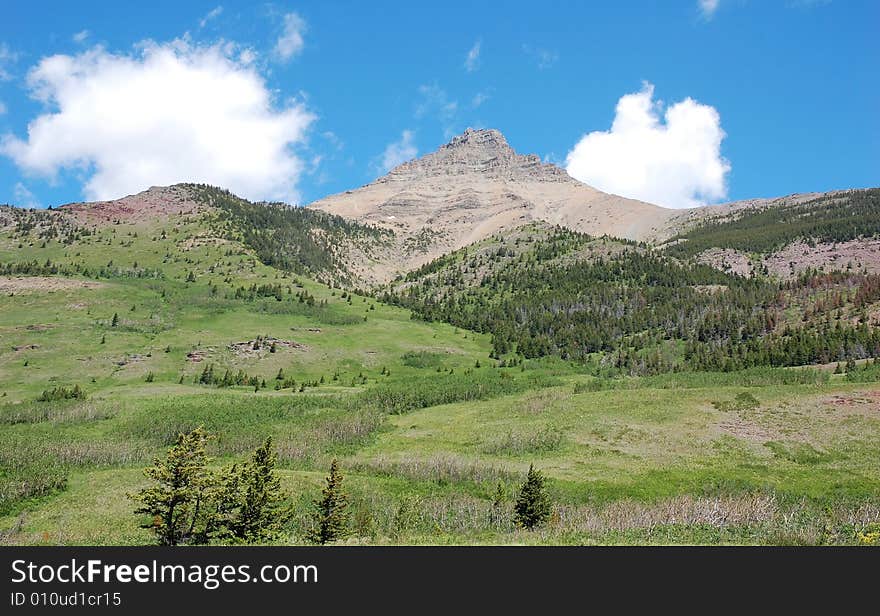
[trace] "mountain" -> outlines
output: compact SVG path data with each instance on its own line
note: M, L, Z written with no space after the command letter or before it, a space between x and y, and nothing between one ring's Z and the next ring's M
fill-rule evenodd
M542 162L538 156L517 154L498 130L468 130L434 152L399 166L368 185L314 202L308 207L395 232L395 241L362 271L365 276L381 283L426 263L443 254L481 240L495 233L511 229L533 221L541 221L597 236L605 235L636 240L654 236L675 211L599 191L570 177L562 168Z

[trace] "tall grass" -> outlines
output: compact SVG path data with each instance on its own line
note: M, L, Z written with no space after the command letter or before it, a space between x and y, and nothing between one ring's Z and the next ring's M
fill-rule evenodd
M83 422L102 420L112 417L116 411L107 404L98 404L91 402L58 401L51 404L28 402L0 406L0 423L9 425L48 422L59 424Z
M667 373L643 377L625 378L595 378L575 384L574 394L596 391L649 388L668 389L680 389L728 386L759 387L777 385L821 385L829 382L830 376L826 371L810 368L794 368L758 367L735 372L687 372Z
M356 461L349 464L350 468L357 472L393 477L400 477L415 481L435 483L441 485L460 483L493 483L512 481L519 476L504 468L453 455L443 454L424 458L411 456L395 459L382 456L366 461Z
M514 375L503 371L487 369L474 371L469 374L447 374L439 376L415 378L407 381L380 385L363 392L357 399L358 404L364 406L373 406L385 412L393 414L402 414L410 411L449 403L488 399L531 389L550 386L557 383L554 379L541 375Z
M491 455L501 455L520 456L528 454L546 453L560 449L563 442L563 433L559 428L552 426L546 426L534 431L511 431L501 438L490 442L482 448L483 453Z

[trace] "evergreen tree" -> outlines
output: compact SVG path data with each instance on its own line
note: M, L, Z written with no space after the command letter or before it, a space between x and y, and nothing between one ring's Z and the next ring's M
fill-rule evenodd
M281 489L280 480L275 471L277 455L273 450L272 440L269 436L264 443L254 451L249 462L240 467L234 466L226 473L221 485L218 507L218 513L225 531L237 540L251 543L255 542L270 541L277 538L291 514L290 508L284 504L285 497Z
M114 313L114 314L111 321L111 327L117 327L117 326L119 322L119 318L118 313Z
M313 522L314 526L309 532L308 537L313 543L325 544L341 538L347 534L348 514L347 508L348 504L347 497L342 485L343 479L337 460L335 459L331 462L330 473L326 480L327 485L322 492L322 497L314 502Z
M202 543L207 541L209 529L213 526L212 495L215 478L208 468L209 459L205 450L208 436L200 426L188 434L179 434L176 443L169 449L165 459L156 458L152 467L145 469L144 475L159 484L144 489L130 497L141 503L135 513L150 515L152 520L143 526L153 531L159 545L177 545L183 543Z
M515 513L515 521L518 527L532 529L544 523L550 517L551 503L544 484L545 481L541 472L534 469L533 465L530 465L526 481L522 486L514 507Z

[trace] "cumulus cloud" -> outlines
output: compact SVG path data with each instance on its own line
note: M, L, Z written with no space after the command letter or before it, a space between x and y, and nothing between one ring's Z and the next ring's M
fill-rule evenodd
M236 61L234 45L194 46L184 40L163 44L145 42L132 54L113 54L98 46L77 55L56 55L42 59L27 75L31 97L45 105L45 111L30 121L26 140L7 133L0 142L0 150L27 173L53 178L63 169L75 170L85 178L84 195L90 199L112 199L157 185L188 181L216 184L253 199L298 200L297 182L305 165L292 148L303 142L314 117L300 102L289 101L278 107L264 80L254 67Z
M707 19L711 19L719 7L720 3L720 0L698 0L697 4L700 11L703 17Z
M584 135L567 155L566 168L570 176L604 191L669 207L693 207L726 198L726 176L732 167L721 155L721 143L725 136L718 112L712 107L688 98L663 109L663 104L653 100L654 87L646 82L640 92L625 95L618 102L614 121L609 131L597 131Z
M481 42L479 39L467 53L464 66L467 72L474 72L479 68L479 64L481 51Z
M404 130L399 140L389 144L385 149L381 158L381 172L386 173L395 167L416 157L418 153L418 151L414 143L414 133L410 130Z
M287 13L283 19L283 29L282 33L276 41L275 50L276 55L283 61L288 61L300 53L304 46L304 34L306 30L306 22L296 13Z
M223 6L217 6L208 12L199 22L199 27L203 28L211 21L215 19L221 15L223 11Z

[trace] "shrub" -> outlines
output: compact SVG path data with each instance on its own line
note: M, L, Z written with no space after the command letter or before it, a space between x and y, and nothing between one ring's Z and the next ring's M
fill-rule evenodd
M44 390L36 400L40 402L49 402L63 400L82 400L86 398L85 393L78 384L77 384L70 388L66 387L56 387L51 390Z

